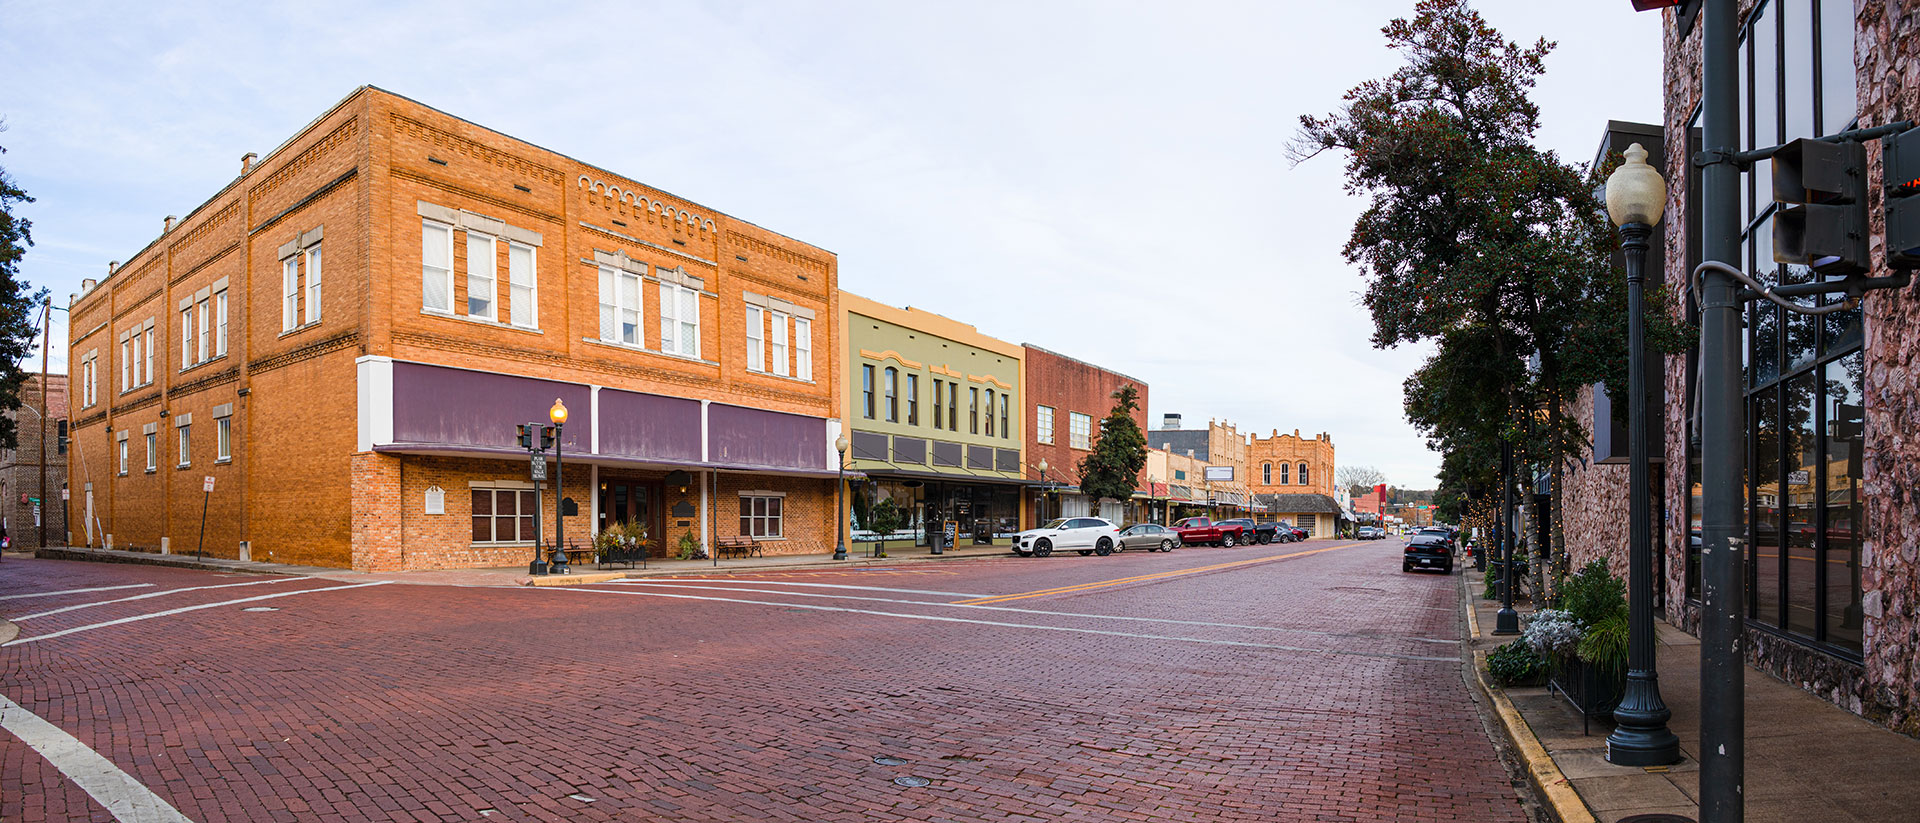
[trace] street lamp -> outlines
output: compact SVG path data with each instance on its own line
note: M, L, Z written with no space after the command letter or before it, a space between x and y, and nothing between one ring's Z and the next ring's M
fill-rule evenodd
M838 476L836 486L836 513L837 541L833 559L838 560L849 559L845 536L846 517L845 506L845 485L844 480L845 456L850 444L844 433L837 438L834 445L838 454Z
M561 437L564 425L568 417L568 411L561 399L557 397L549 412L549 417L554 429L555 471L556 514L555 523L556 544L549 565L550 569L568 567L568 559L564 549L565 542L564 533L565 498L564 494L562 448Z
M1630 602L1627 682L1623 696L1614 712L1617 727L1608 739L1608 761L1623 766L1663 766L1680 761L1678 737L1666 726L1671 714L1659 694L1655 656L1652 599L1652 552L1650 526L1648 421L1643 306L1644 263L1653 226L1661 220L1667 190L1659 173L1645 162L1648 152L1636 142L1625 151L1625 162L1607 179L1606 203L1610 218L1620 229L1627 281L1628 342L1629 506L1629 584Z
M1048 507L1045 504L1049 502L1047 498L1050 491L1050 482L1047 477L1049 466L1048 462L1043 457L1038 463L1036 467L1040 473L1043 486L1042 498L1043 504L1043 515ZM1043 517L1036 525L1043 525L1047 520Z

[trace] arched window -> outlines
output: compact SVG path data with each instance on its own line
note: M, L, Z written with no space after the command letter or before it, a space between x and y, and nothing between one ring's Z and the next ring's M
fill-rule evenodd
M899 422L899 410L897 384L898 370L892 366L884 369L884 392L886 407L886 422Z
M1279 484L1285 485L1285 484L1289 483L1288 473L1289 475L1289 465L1284 463L1279 465Z
M1309 485L1309 465L1303 462L1298 465L1298 484L1303 485Z
M1263 463L1262 469L1263 473L1263 478L1262 483L1265 485L1272 485L1272 463Z

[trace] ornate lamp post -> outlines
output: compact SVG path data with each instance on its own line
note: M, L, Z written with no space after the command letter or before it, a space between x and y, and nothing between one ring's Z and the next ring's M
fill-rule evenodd
M1043 488L1042 496L1043 504L1050 502L1047 498L1051 490L1050 486L1050 482L1047 477L1047 473L1050 467L1047 461L1043 457L1038 463L1036 467L1040 473L1043 484L1047 484ZM1035 526L1042 525L1049 521L1043 516ZM1051 506L1043 505L1043 514Z
M561 399L557 397L549 412L549 418L554 430L555 470L554 488L556 493L555 544L549 564L549 569L564 568L568 566L567 556L565 552L564 521L565 512L564 501L563 467L561 437L564 425L568 417L568 411Z
M838 454L838 476L836 486L836 513L837 541L833 559L838 560L848 559L846 540L845 483L844 481L845 456L849 446L849 442L844 434L837 438L834 445Z
M1647 152L1636 142L1625 151L1626 162L1611 175L1606 184L1606 203L1611 220L1620 228L1628 287L1629 373L1628 379L1630 564L1629 569L1630 614L1627 681L1623 697L1614 712L1617 728L1608 738L1608 761L1624 766L1653 766L1679 762L1678 738L1666 726L1671 714L1659 694L1655 655L1652 600L1653 547L1650 532L1648 419L1643 308L1644 262L1653 225L1659 222L1666 202L1666 188L1658 172L1646 163Z

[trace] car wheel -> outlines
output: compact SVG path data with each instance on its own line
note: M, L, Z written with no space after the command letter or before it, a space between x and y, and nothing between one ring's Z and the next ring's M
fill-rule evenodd
M1411 573L1413 570L1410 564L1403 563L1403 573Z
M1043 539L1036 543L1032 555L1036 557L1046 557L1050 555L1052 551L1052 547L1049 540Z
M1173 548L1171 540L1164 540L1160 542L1159 551L1163 552L1170 552Z
M1112 542L1105 538L1101 538L1093 552L1100 556L1108 556L1112 554L1113 548Z
M1225 548L1232 548L1237 544L1234 536L1230 534L1221 536L1221 546Z

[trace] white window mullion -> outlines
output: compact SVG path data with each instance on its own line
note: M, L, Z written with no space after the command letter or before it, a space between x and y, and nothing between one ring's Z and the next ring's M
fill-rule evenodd
M321 318L322 249L317 245L306 251L306 299L304 323L317 323Z

